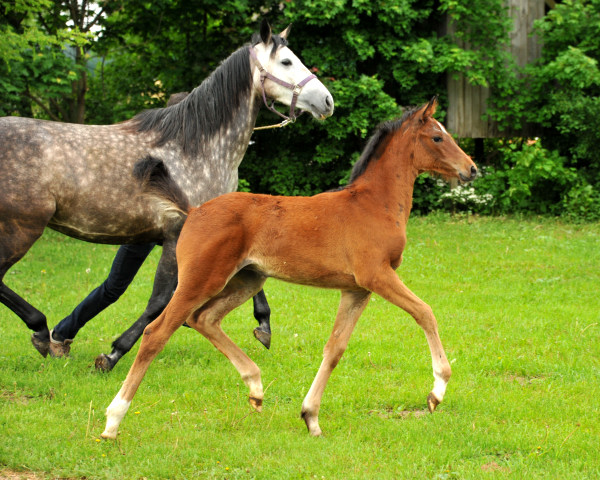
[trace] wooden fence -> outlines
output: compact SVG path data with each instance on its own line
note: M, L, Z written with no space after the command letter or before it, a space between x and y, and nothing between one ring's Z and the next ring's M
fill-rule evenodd
M496 124L485 117L488 99L490 95L489 88L469 84L462 74L450 73L447 78L447 84L449 103L446 122L449 130L460 137L465 138L487 138L501 136ZM510 50L518 66L523 66L540 57L542 47L537 37L531 35L533 30L533 22L545 15L545 3L552 7L554 2L542 0L507 0L509 11L514 23L510 38ZM446 24L447 34L452 35L460 26L455 24L448 19ZM510 132L511 135L518 135L526 132ZM463 43L462 48L469 48Z

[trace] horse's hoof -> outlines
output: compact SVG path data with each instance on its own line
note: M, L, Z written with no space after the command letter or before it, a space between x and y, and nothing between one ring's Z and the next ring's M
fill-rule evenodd
M428 408L431 414L432 413L433 413L438 405L440 404L440 401L435 397L433 393L430 393L427 398Z
M36 349L43 357L47 357L50 347L50 342L49 338L43 338L43 336L38 336L38 332L32 334L31 339L32 344Z
M109 356L104 354L100 354L95 360L95 366L96 370L97 370L105 372L110 372L116 363L117 362L113 362Z
M271 333L260 329L260 327L258 327L254 329L254 335L258 341L262 343L267 349L270 349L271 339Z
M71 339L66 339L62 341L58 341L54 339L52 335L52 330L50 333L49 352L50 356L54 358L58 358L68 356L70 352L70 346L74 341Z

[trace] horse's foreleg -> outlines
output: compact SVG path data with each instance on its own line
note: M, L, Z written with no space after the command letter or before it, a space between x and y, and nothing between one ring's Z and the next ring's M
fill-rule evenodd
M47 320L45 315L27 302L17 294L0 281L0 302L5 305L21 318L28 328L34 331L31 340L36 349L45 357L49 351L49 331L47 325Z
M428 407L431 413L443 400L447 385L451 375L451 368L446 356L438 331L437 321L430 306L417 297L399 278L392 268L376 276L372 276L370 290L404 310L412 316L424 331L431 352L434 380L434 386L427 399Z
M107 421L105 429L101 436L108 439L116 438L119 425L127 412L133 398L150 364L162 349L171 336L186 320L196 306L193 302L178 301L175 297L161 315L153 322L145 328L139 351L122 387L107 409Z
M362 290L358 291L342 291L342 296L331 336L324 348L323 359L317 374L302 404L302 416L311 435L319 436L322 432L319 426L318 415L322 396L328 379L344 353L353 330L370 297L370 292Z
M112 344L112 352L109 354L101 354L96 358L95 363L96 369L104 371L110 371L116 364L134 345L140 337L145 328L161 313L169 302L177 284L177 264L175 254L175 241L165 241L155 277L152 294L144 312L137 321L133 324L118 338Z
M49 332L45 315L4 284L3 280L8 269L20 260L42 234L45 226L52 213L39 207L39 216L34 219L29 218L26 212L6 214L4 211L0 212L0 271L0 302L6 306L22 319L29 329L33 330L32 342L37 350L45 357L49 350Z
M259 367L223 332L220 324L224 316L247 300L259 290L264 282L265 278L253 272L241 271L232 278L221 292L209 301L188 320L188 324L203 335L220 351L227 357L238 371L242 379L249 389L249 403L258 411L262 411L263 389Z
M259 326L255 328L254 333L255 337L268 349L270 348L271 338L270 317L271 311L265 295L264 290L261 289L253 298L253 312L255 319L259 322Z

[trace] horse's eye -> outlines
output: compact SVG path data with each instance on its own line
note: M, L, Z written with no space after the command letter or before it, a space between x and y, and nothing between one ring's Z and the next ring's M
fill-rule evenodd
M438 136L433 137L432 139L435 143L439 143L443 141L442 137Z
M292 61L289 59L285 59L281 61L282 65L286 66L290 66L292 65Z

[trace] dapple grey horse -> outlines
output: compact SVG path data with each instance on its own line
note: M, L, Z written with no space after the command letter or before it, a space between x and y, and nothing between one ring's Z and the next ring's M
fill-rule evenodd
M159 242L163 247L150 300L141 317L112 344L112 353L96 358L96 367L108 371L132 348L146 326L160 314L170 299L177 283L175 247L186 212L175 211L161 202L149 201L141 193L141 185L133 170L152 176L152 169L165 170L182 191L190 205L197 206L217 196L237 189L238 169L249 143L261 103L269 98L289 106L291 120L295 119L294 108L311 113L315 118L323 119L333 113L333 98L323 84L315 78L287 46L289 28L277 35L264 20L252 41L231 54L219 67L181 102L168 108L144 111L128 121L108 126L76 125L14 117L0 118L0 301L19 316L34 333L32 340L44 349L49 333L45 315L4 284L3 279L8 269L20 260L42 233L46 226L70 236L90 242L114 244ZM151 165L144 159L160 160Z

